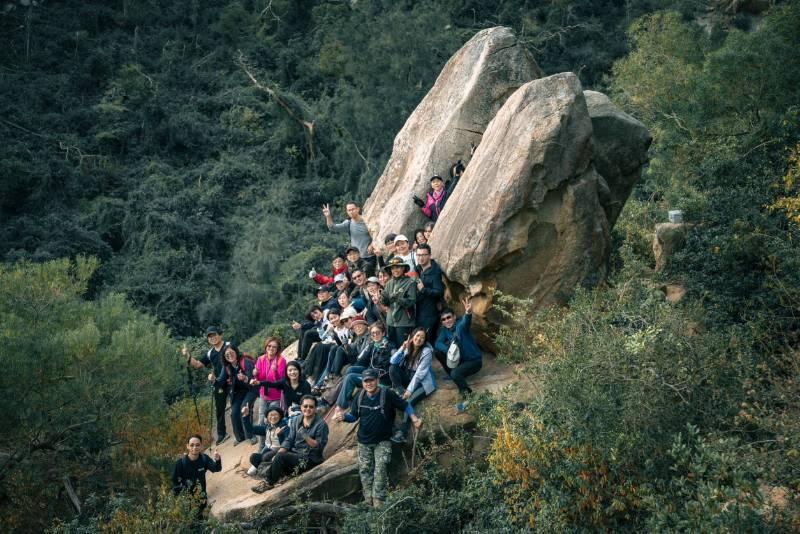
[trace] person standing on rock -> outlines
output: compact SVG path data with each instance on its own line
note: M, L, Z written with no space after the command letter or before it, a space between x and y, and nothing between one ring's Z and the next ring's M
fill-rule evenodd
M431 257L431 247L427 243L419 244L416 254L417 262L416 270L419 276L416 278L417 292L416 317L416 325L425 329L428 340L435 340L438 332L439 312L439 307L444 295L444 287L441 268Z
M317 405L316 398L308 394L301 399L301 407L302 417L295 418L290 423L288 432L282 440L280 448L273 458L265 481L251 489L257 493L262 493L270 489L281 477L295 473L299 474L323 463L323 452L328 440L329 429L323 418L316 413Z
M365 503L371 506L381 507L386 499L388 491L388 467L391 460L391 434L396 411L404 412L418 430L424 422L415 414L413 407L390 389L379 387L379 372L375 369L367 369L362 372L363 391L352 400L349 413L337 411L334 416L335 421L352 423L360 421L357 434L359 471Z
M367 226L361 215L361 210L357 203L351 201L346 204L346 211L349 217L340 223L336 224L333 220L329 204L323 205L322 210L329 231L334 232L347 232L350 239L350 244L358 249L361 257L366 259L370 256L369 247L371 240Z
M186 452L175 464L172 474L172 488L175 495L185 492L192 494L199 500L198 518L200 518L207 504L206 477L206 472L219 472L222 468L221 456L215 451L213 460L203 452L202 436L195 434L187 439Z
M478 372L482 367L482 354L478 345L470 331L472 316L471 312L472 304L470 298L463 298L462 302L465 312L461 319L457 321L454 311L447 307L440 312L442 327L439 332L435 345L435 355L438 360L457 386L461 395L465 396L472 393L466 382L465 378ZM450 369L447 364L447 353L452 343L456 343L460 353L460 362L454 369Z
M207 376L213 387L212 396L215 407L216 430L217 436L217 444L224 442L228 437L226 428L225 413L228 394L226 387L217 380L221 376L224 363L224 351L231 343L222 340L222 330L211 325L207 330L207 341L211 347L205 356L198 360L191 356L186 346L182 346L182 355L187 358L187 364L196 369L207 367L212 367L212 372Z
M389 307L387 314L387 332L390 342L396 347L402 346L408 335L414 327L416 318L415 307L417 296L417 286L415 280L404 275L411 269L400 257L394 257L385 268L392 276L381 295L381 303Z

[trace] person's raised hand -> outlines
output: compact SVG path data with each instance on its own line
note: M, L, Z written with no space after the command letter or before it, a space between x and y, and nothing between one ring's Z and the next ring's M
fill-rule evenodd
M302 325L298 322L296 321L292 321L291 327L295 330L297 330L301 329Z
M213 381L216 379L215 375L212 371L212 373L209 373L208 377L208 381L212 382Z
M367 251L368 255L372 255L375 253L375 249L373 243L370 243L367 248Z
M237 379L240 381L245 382L247 381L247 377L244 373L240 371L237 375Z
M464 307L465 313L471 313L472 305L471 297L462 297L461 301Z
M328 204L323 204L322 207L322 211L324 216L327 218L331 216L330 205Z
M221 460L221 457L219 453L218 449L215 449L214 454L214 460L218 462Z
M405 390L402 396L403 400L407 400L410 398L411 394L411 392L407 390Z
M344 417L343 413L344 412L338 411L334 414L333 419L336 422L342 422Z
M316 269L312 268L309 273L309 278L314 279L317 275Z

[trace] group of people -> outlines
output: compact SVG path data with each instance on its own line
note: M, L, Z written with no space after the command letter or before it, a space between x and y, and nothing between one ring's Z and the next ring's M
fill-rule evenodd
M348 219L334 224L329 205L322 206L328 230L349 234L349 247L332 258L329 275L312 269L308 276L316 282L316 299L303 320L291 323L299 339L297 359L288 362L281 354L281 341L275 337L266 338L263 354L254 360L226 341L220 328L209 327L206 333L210 349L200 358L193 357L184 345L182 352L189 367L209 369L218 445L229 439L224 411L230 401L234 445L247 441L259 448L250 457L249 475L262 479L252 490L263 493L284 477L307 470L322 463L329 430L324 413L336 424L359 422L358 437L359 470L365 502L378 507L386 500L392 443L404 443L411 428L423 426L413 407L438 389L432 363L437 359L447 380L452 380L464 399L472 393L466 378L482 369L482 354L471 332L472 306L469 298L461 299L465 314L460 318L445 304L442 274L428 242L434 224L465 167L458 161L451 169L451 179L446 186L439 176L431 177L431 190L420 208L431 221L428 226L414 232L413 242L402 234L389 234L381 247L373 242L356 202L346 204ZM177 462L172 476L175 493L191 489L205 494L205 473L221 470L221 459L202 454L202 438L196 435L187 440L187 454ZM259 415L255 425L252 418L256 410Z

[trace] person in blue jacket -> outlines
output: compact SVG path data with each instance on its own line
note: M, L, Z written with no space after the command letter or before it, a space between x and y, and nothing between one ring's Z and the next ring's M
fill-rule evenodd
M470 331L472 315L471 310L472 304L470 298L463 298L462 302L464 306L465 312L461 319L456 320L455 312L449 308L444 309L440 312L441 326L435 345L435 355L458 388L462 396L473 393L467 384L465 378L478 372L482 367L482 353L475 339ZM453 369L449 369L446 363L446 357L450 344L455 341L458 345L461 357L459 365Z

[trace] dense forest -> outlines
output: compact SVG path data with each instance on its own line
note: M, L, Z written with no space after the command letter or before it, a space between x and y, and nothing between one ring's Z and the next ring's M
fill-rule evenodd
M589 0L541 2L526 0L239 0L123 0L105 1L1 0L0 13L0 343L2 348L0 466L0 522L4 530L65 532L189 530L190 505L165 493L165 472L189 431L207 431L208 405L196 399L198 377L180 366L177 348L184 339L199 349L204 326L215 322L240 341L275 331L289 340L289 324L312 301L307 269L326 265L338 243L326 231L320 207L330 201L342 219L347 200L365 201L390 155L393 137L432 85L446 60L481 28L510 26L547 74L575 71L585 88L603 91L653 132L650 164L615 226L609 279L598 287L579 289L569 306L536 311L510 298L504 305L510 326L498 334L499 359L522 364L539 388L532 402L521 405L512 398L483 396L474 406L481 432L492 437L490 450L477 461L426 464L393 494L384 513L358 508L338 525L345 532L379 531L412 518L421 531L611 530L650 531L796 531L800 526L800 400L798 345L800 341L800 120L800 6L795 2L668 0ZM652 233L669 209L681 209L692 226L684 247L661 272L653 272ZM661 286L678 282L688 293L677 305L664 300ZM446 445L454 458L472 455L468 438ZM67 495L74 486L83 500L78 514Z

